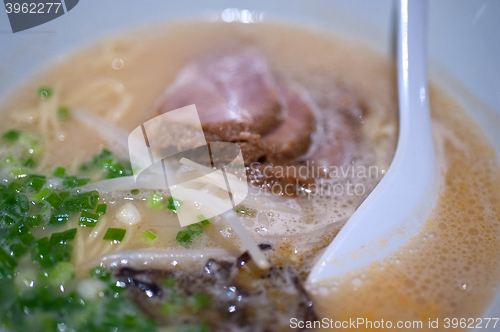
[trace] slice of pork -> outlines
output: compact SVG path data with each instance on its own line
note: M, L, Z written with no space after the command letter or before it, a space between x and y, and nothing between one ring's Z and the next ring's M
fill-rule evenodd
M357 113L359 109L357 99L350 91L334 86L330 95L336 99L321 110L305 89L297 84L271 73L264 60L249 51L225 56L210 56L188 65L183 69L158 103L158 113L163 113L192 104L196 105L207 142L221 141L236 142L241 148L250 183L259 188L272 191L281 195L296 196L304 186L314 183L314 179L297 176L289 172L283 175L273 173L275 166L300 166L309 161L328 167L348 163L352 154L359 150L360 130ZM268 176L262 173L263 168L269 170L272 174ZM286 194L283 189L277 191L270 188L286 188L290 189ZM328 178L328 171L320 175Z
M264 61L250 52L243 53L218 57L213 56L188 65L179 73L175 81L167 90L159 105L159 113L163 113L192 104L196 105L204 131L212 141L236 141L241 139L258 138L273 131L284 119L277 86Z

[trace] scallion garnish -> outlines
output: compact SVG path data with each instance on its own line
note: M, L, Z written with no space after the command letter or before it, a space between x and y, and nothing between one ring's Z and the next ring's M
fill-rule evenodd
M72 251L73 247L67 244L57 243L51 243L47 236L43 238L38 240L37 239L35 246L31 252L31 258L38 261L42 267L49 267L59 262L69 262L71 259Z
M46 177L42 175L36 175L32 174L27 177L24 184L31 187L36 190L39 190L45 185L46 181Z
M174 277L167 277L164 282L164 284L163 282L164 287L168 288L172 288L174 287L176 282Z
M70 195L64 202L64 206L67 210L71 211L75 211L91 209L95 209L99 198L99 194L96 190L87 192Z
M53 94L53 90L51 88L45 87L40 87L38 90L38 95L40 99L45 99L49 97Z
M171 196L169 196L166 207L171 210L172 210L176 213L179 212L180 208L182 203L179 200L175 199Z
M70 241L74 240L77 230L77 228L73 228L62 232L54 233L53 233L50 238L50 242L51 244L55 244L59 243L61 244L65 244Z
M107 268L102 266L96 266L91 269L90 268L89 274L91 278L102 280L102 281L109 282L111 279L112 272Z
M67 119L70 115L70 111L69 107L65 106L60 106L57 110L57 114L59 118L63 119Z
M79 219L79 224L83 227L95 227L99 216L96 214L91 213L87 211L82 211L82 212Z
M26 253L26 247L21 243L16 243L12 245L9 248L11 252L11 256L13 256L16 258L18 258L22 256Z
M143 236L149 240L154 241L157 237L157 235L156 235L150 231L149 230L145 230L143 233Z
M29 227L36 227L40 225L42 221L42 217L39 215L35 215L31 216L28 216L26 220L27 223Z
M4 267L11 272L15 271L14 270L17 266L17 261L0 247L0 264L1 262L3 267Z
M197 216L197 218L203 226L207 226L211 224L211 222L202 214L201 214Z
M24 244L26 245L31 243L34 242L35 238L34 237L26 226L22 225L18 225L10 228L10 234L18 236L19 240Z
M64 200L71 195L70 194L69 192L61 192L59 195L62 200Z
M75 176L66 176L63 181L63 185L69 188L72 188L85 185L86 184L91 180L87 178L79 178Z
M33 168L36 167L37 163L36 162L33 158L28 158L30 159L27 159L25 163L22 165L29 168Z
M46 188L35 194L30 197L35 201L40 202L47 196L51 193L51 190L48 188Z
M21 131L14 129L10 129L12 130L9 130L3 134L3 138L9 141L13 142L18 140L21 134Z
M194 312L198 312L202 309L210 304L210 298L206 295L203 293L197 293L192 296L191 299L193 310Z
M56 193L52 193L47 197L45 199L49 204L57 210L60 208L63 202L63 201Z
M103 204L105 203L101 204L98 204L96 209L96 213L100 216L104 215L106 213L107 209L107 204Z
M16 201L21 212L28 212L30 208L29 201L27 197L23 194L18 194L20 195L16 195Z
M134 195L135 195L139 194L140 190L138 189L133 189L132 191L131 189L131 194Z
M238 205L235 209L235 212L242 214L248 214L248 210L243 207L239 206Z
M179 243L183 245L190 244L192 240L192 236L190 232L187 230L181 230L183 231L179 231L176 237L176 239Z
M203 227L199 224L192 224L187 226L188 231L194 236L201 235L203 231Z
M126 231L125 229L117 228L108 228L108 229L103 238L105 240L113 241L114 242L118 242L122 241L125 235Z
M149 208L154 209L162 209L163 207L163 196L159 194L155 193L153 193L149 195L147 199L147 204Z
M65 175L66 169L63 167L58 167L54 170L53 175L55 177L64 177Z
M57 211L51 215L49 222L49 224L63 224L67 222L69 218L69 212L63 211Z
M131 164L127 161L119 161L115 159L111 151L103 149L100 154L96 155L91 162L82 164L80 167L80 170L85 171L96 169L101 169L104 173L105 178L109 179L119 177L132 175Z

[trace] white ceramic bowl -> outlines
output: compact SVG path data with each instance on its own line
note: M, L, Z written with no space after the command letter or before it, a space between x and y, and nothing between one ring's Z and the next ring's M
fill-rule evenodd
M367 44L385 53L391 53L394 29L394 4L392 0L338 0L334 1L322 0L277 0L272 2L264 0L243 1L239 0L180 0L176 1L154 0L143 1L135 0L86 0L79 2L75 8L63 16L40 26L15 34L11 32L6 13L0 9L0 96L4 95L20 81L60 55L97 38L130 28L166 20L219 15L228 8L264 13L264 19L274 19L308 25L336 32ZM500 0L440 0L430 1L429 36L430 76L462 103L484 130L500 155L500 37ZM496 299L484 317L500 317L500 292ZM473 104L472 108L466 106Z

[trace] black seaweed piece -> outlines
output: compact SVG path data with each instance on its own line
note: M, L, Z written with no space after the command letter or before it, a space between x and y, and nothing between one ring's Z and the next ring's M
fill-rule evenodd
M236 260L237 267L238 266L242 266L249 262L251 259L251 257L248 251L246 251L240 255ZM272 245L271 244L267 244L263 243L258 245L261 251L266 251L272 249Z
M116 275L119 279L124 279L119 277L125 277L125 282L129 285L136 287L149 297L153 297L156 296L161 297L163 292L160 286L153 282L145 281L134 278L137 274L147 274L149 270L136 270L129 268L123 268L118 271Z
M223 260L209 259L200 271L161 270L157 269L136 270L129 268L123 268L117 271L115 276L131 286L129 294L145 314L158 321L159 325L177 326L185 324L195 324L201 321L207 322L213 331L274 332L289 331L289 318L296 318L302 321L316 321L317 317L314 311L313 302L302 285L298 276L291 267L273 267L269 270L268 274L254 280L259 286L249 288L240 282L241 278L250 277L250 270L242 268L233 262ZM197 313L183 311L170 316L161 311L161 306L173 294L183 294L188 297L200 292L208 295L211 299L209 306ZM175 287L161 287L167 278L175 278ZM298 329L299 332L307 329Z

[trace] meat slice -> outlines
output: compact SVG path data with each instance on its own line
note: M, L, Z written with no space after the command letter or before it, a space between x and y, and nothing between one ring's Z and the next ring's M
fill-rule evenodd
M288 170L288 166L305 167L309 160L317 166L326 167L322 174L314 173L316 177L328 177L330 173L325 170L333 165L341 166L349 162L359 149L360 135L360 124L358 120L361 113L357 99L350 90L337 86L327 93L330 100L320 110L307 91L299 85L280 76L271 74L264 60L249 51L225 56L211 56L187 66L179 73L174 83L167 90L159 103L158 113L163 113L189 105L196 104L205 137L208 142L235 142L240 146L247 169L249 183L261 189L268 190L280 195L296 196L306 187L314 183L314 179L308 176L300 176ZM280 173L279 168L288 171Z
M212 57L189 65L182 70L173 85L168 88L160 103L159 112L162 113L192 104L196 104L202 125L207 141L231 141L240 143L247 165L256 161L289 164L307 152L311 143L311 137L316 127L314 104L302 88L283 79L276 80L269 71L265 62L253 54L247 52L223 57Z
M201 61L190 64L179 73L173 85L168 88L159 105L159 112L163 113L192 104L196 104L204 132L211 141L234 141L252 139L256 139L273 131L284 119L277 86L264 61L248 52L220 57L211 56Z
M266 152L265 161L277 164L287 163L294 161L308 152L312 142L312 136L316 129L316 119L318 112L314 110L316 106L305 90L298 85L282 82L280 85L280 89L284 102L284 106L287 114L284 122L271 133L265 136L260 140L260 144Z

